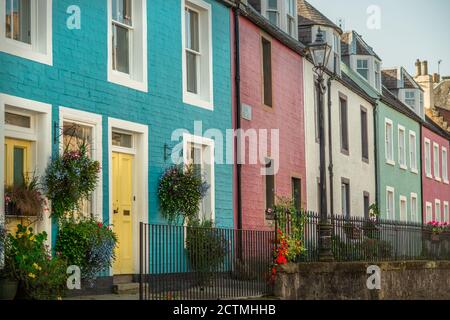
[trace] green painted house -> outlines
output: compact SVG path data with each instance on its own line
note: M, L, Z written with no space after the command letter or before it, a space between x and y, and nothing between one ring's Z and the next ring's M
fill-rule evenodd
M377 100L374 119L375 119L376 156L377 160L376 173L377 204L382 218L396 221L421 222L422 195L421 186L421 146L420 142L421 132L421 118L399 100L384 87L382 82L381 61L371 47L366 44L356 32L349 32L343 35L342 47L343 65L341 70L346 74L371 96Z

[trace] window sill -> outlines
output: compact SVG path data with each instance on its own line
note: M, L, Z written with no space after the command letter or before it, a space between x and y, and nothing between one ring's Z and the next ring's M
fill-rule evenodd
M3 37L0 41L0 51L12 55L29 60L48 65L53 66L53 60L52 53L51 51L47 54L33 50L32 45L23 44L17 41L8 39Z
M443 183L446 184L450 184L449 180L443 180Z
M212 111L214 110L214 107L212 101L205 100L196 95L186 92L184 92L183 97L183 103L194 106Z
M362 162L367 163L365 164L370 164L369 159L367 158L362 158Z
M442 181L440 177L435 177L434 179L439 182L443 182Z
M341 149L341 154L345 155L346 156L350 156L349 150Z
M418 170L416 169L411 169L411 172L415 174L418 174Z
M400 165L400 169L405 170L405 171L409 169L408 168L406 165Z
M142 82L132 79L129 75L109 69L108 72L108 82L123 86L140 91L148 93L148 86L147 81Z
M426 174L426 178L433 179L432 175L428 174Z
M386 164L393 166L395 166L395 161L387 159L386 160Z

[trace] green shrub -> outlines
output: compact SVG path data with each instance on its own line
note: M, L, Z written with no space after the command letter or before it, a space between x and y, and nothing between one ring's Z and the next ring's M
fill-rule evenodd
M214 224L210 221L206 221L200 222L198 219L190 221L187 229L186 246L188 256L191 268L199 273L201 277L200 282L203 283L207 282L210 278L212 274L211 273L223 264L227 251L227 242L218 229L214 229Z
M32 299L53 299L60 298L64 293L66 285L66 274L67 264L65 259L58 257L52 257L45 243L47 236L46 232L34 234L32 228L18 225L16 235L8 235L6 248L4 276L19 281L20 287L25 298Z
M75 265L80 267L82 279L86 280L92 284L99 272L103 271L111 267L115 257L113 252L117 242L117 238L113 231L107 226L92 219L82 219L78 221L72 220L64 220L61 224L61 229L57 238L56 249L57 254L66 259L69 265Z

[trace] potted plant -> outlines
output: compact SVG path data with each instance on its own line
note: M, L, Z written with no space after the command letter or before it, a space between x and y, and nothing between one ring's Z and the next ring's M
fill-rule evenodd
M13 282L16 282L17 294L14 294L16 298L37 300L38 299L55 299L59 298L63 295L66 284L66 273L67 265L65 260L58 257L52 257L49 248L45 243L48 235L44 232L35 234L32 228L23 226L19 224L15 235L8 234L7 246L5 257L5 267L7 278L10 284L10 298L13 294Z
M0 271L0 300L13 300L17 293L18 281L13 278L9 269L5 264ZM0 225L0 256L2 256L8 252L8 240L7 231L3 225Z
M78 220L72 219L66 219L61 221L60 228L55 248L57 255L67 260L69 265L76 265L81 268L82 276L82 280L86 281L89 286L92 287L99 273L111 267L115 258L114 254L114 250L117 243L117 237L109 226L91 219L83 218Z
M47 205L45 197L43 197L38 185L38 178L35 175L31 178L25 177L23 184L6 188L5 197L5 211L8 216L16 216L35 217L40 218Z
M440 240L440 235L446 231L449 227L449 224L446 222L443 223L435 221L431 221L427 223L427 225L428 231L431 233L430 240L436 242Z

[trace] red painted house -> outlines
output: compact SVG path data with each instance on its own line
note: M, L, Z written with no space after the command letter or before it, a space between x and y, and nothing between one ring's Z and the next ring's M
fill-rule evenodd
M428 118L422 127L422 139L423 143L422 150L422 169L423 191L423 220L425 224L431 221L450 222L449 212L450 196L449 171L450 161L449 157L450 147L448 135Z
M258 12L261 8L242 5L238 20L233 19L233 24L238 23L239 51L239 67L234 71L240 73L234 87L234 93L238 90L240 94L235 97L235 113L240 113L240 119L235 119L236 128L240 128L245 136L245 162L236 171L240 178L235 183L241 188L235 188L241 197L236 196L236 212L242 216L237 219L239 228L248 229L264 229L271 225L270 217L266 215L267 209L271 208L280 196L293 199L298 209L306 207L306 185L303 82L303 58L301 54L303 45L294 39L295 35L282 30L281 26L287 27L286 21L277 27L270 23L268 19ZM258 138L255 144L255 134Z

